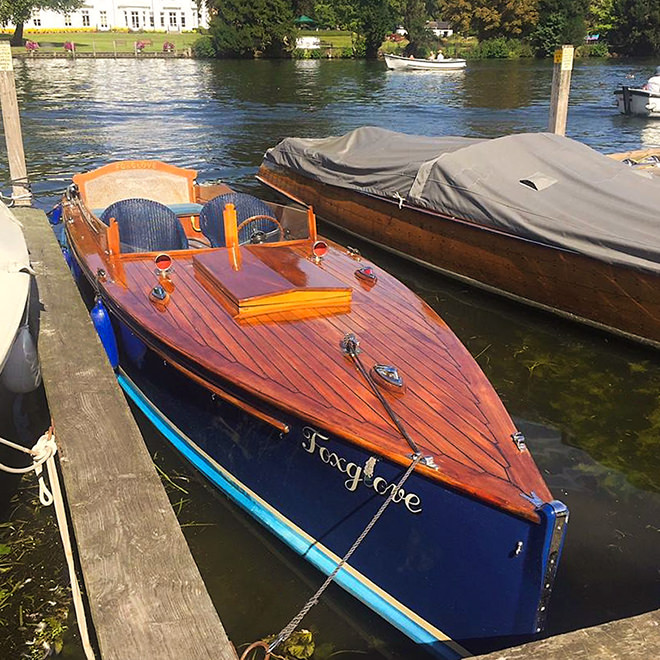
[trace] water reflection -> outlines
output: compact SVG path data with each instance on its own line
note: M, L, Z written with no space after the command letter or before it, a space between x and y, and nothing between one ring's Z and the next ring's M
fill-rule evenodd
M74 173L125 158L156 158L198 170L200 180L222 179L246 189L258 190L253 176L265 150L284 137L336 135L366 124L426 135L490 136L547 129L552 65L545 62L471 62L465 72L421 75L389 72L381 62L325 61L200 62L183 60L46 60L16 63L16 74L28 166L41 206L51 205ZM659 607L658 549L660 404L660 357L653 353L467 289L360 245L361 249L418 291L434 306L474 354L519 423L552 490L571 507L572 519L549 622L550 634ZM293 613L318 582L318 574L230 508L226 510L205 486L193 488L193 520L209 519L213 527L189 529L189 540L215 599L229 601L224 611L237 613L231 627L243 641L265 633L254 622L271 632L281 626L281 611ZM660 143L660 124L620 115L613 104L613 90L624 81L645 80L656 64L628 61L588 62L577 60L574 72L567 133L602 151L623 151ZM339 590L331 590L329 603L315 611L311 620L339 650L357 643L392 649L402 642L386 625ZM220 551L236 569L236 582L231 590L218 568ZM0 152L0 168L7 170L6 153ZM247 560L239 569L233 560L239 554ZM398 657L415 658L408 646Z

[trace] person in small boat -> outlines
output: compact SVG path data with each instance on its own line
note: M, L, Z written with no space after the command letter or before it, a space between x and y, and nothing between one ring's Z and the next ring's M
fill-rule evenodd
M655 73L646 83L643 88L648 91L656 93L660 93L660 65L656 69Z
M436 56L436 60L442 60L444 59L444 55L442 51L442 50L439 49Z

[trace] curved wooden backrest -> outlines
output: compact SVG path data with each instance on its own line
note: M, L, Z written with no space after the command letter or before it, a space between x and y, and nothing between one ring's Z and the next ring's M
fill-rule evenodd
M106 208L113 203L128 198L144 198L164 204L181 204L195 201L194 188L194 181L197 175L197 171L176 167L160 161L137 160L115 162L84 174L76 174L73 179L87 208L95 210Z

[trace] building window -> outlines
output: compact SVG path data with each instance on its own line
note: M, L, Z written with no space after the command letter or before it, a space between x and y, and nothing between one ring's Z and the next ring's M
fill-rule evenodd
M176 12L169 12L169 26L172 27L176 28L177 26L177 16Z
M180 23L181 28L185 28L186 24L186 18L185 13L182 12L181 14Z
M165 28L165 14L166 13L162 12L160 14L160 21L161 27Z
M83 10L81 11L82 19L82 26L84 27L88 27L91 25L90 20L90 15L88 10Z
M139 12L137 11L131 11L131 27L134 28L139 28Z
M155 28L154 12L150 12L149 18L150 22L150 26L151 28Z
M64 18L64 23L65 27L70 27L72 26L72 22L71 15L67 13L65 13Z
M100 11L99 17L100 23L100 27L102 28L106 28L108 27L107 18L107 12L105 11Z
M42 24L41 20L40 13L39 11L34 11L32 14L32 21L34 26L39 28Z

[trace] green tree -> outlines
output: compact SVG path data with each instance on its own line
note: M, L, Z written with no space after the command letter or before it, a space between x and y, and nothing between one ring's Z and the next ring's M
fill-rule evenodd
M329 28L336 28L338 24L337 16L334 8L332 2L317 2L314 6L313 15L319 26Z
M368 58L375 58L386 34L392 30L393 16L389 3L380 0L356 0L358 30L365 42L365 56Z
M430 45L434 42L434 35L427 29L426 24L428 17L426 5L424 0L406 0L403 6L403 23L409 35L407 35L409 42L404 52L405 55L413 55L417 57L427 57Z
M248 3L241 0L209 0L215 14L210 22L209 30L217 56L224 57L252 57L259 51L272 56L278 56L293 48L295 41L294 17L289 3L285 0L252 0Z
M443 19L451 22L455 31L465 35L475 35L480 39L487 39L501 37L516 37L523 36L531 32L538 19L537 0L440 0L440 11Z
M588 7L587 22L588 32L591 34L598 34L602 37L607 35L614 28L616 20L614 9L614 0L591 0Z
M539 54L546 55L551 53L556 48L564 44L582 45L587 32L586 20L589 7L589 0L539 0L539 21L536 29L532 37L533 42Z
M647 56L660 54L660 0L614 0L614 12L616 19L616 27L613 32L611 41L616 44L625 53L631 55Z
M30 17L33 11L45 9L61 13L74 11L83 5L83 0L0 0L0 24L4 26L10 23L15 24L15 29L11 41L11 45L15 46L19 46L23 45L23 32L24 24Z

